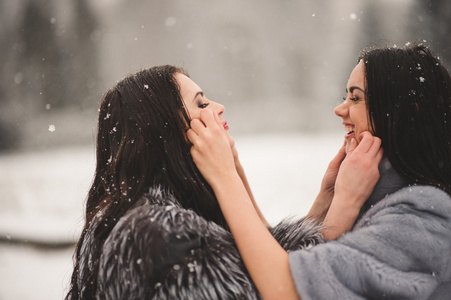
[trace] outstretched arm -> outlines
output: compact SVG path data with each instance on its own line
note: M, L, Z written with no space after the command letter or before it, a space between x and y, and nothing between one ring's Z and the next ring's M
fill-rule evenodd
M198 120L192 120L191 125L192 129L188 130L188 136L193 144L191 152L194 160L199 169L212 187L216 195L221 208L231 230L246 266L259 291L264 299L299 299L291 275L288 260L288 254L275 240L260 220L258 215L254 208L251 200L235 168L233 156L224 131L217 123L216 117L208 109L201 112L202 122ZM341 207L339 207L331 212L341 212ZM345 175L337 177L337 182L341 178L346 179ZM346 192L349 190L342 187L340 192ZM355 182L364 179L360 175ZM356 168L350 163L348 168ZM373 180L373 187L377 180ZM344 201L349 198L343 196ZM335 228L343 228L342 225ZM334 197L338 195L337 190Z
M346 141L342 146L339 151L329 164L326 171L321 183L320 191L306 217L307 218L312 219L317 223L322 223L324 220L331 204L334 195L334 191L336 179L339 171L340 166L346 155L345 149Z

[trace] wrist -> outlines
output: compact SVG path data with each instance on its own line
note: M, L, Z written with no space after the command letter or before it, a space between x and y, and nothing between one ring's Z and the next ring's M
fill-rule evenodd
M239 167L241 167L241 163L239 159L238 154L233 154L233 158L235 166L238 170Z
M334 196L334 192L333 189L321 189L318 194L315 200L315 201L322 202L331 202Z
M325 240L332 240L337 238L352 229L358 216L360 212L360 206L351 200L347 199L340 199L339 197L335 196L324 220L323 224L324 228L322 231Z
M237 169L227 169L217 173L217 177L216 175L211 181L210 184L212 188L215 192L222 188L227 186L232 183L236 180L238 180L241 182L240 176L239 175Z

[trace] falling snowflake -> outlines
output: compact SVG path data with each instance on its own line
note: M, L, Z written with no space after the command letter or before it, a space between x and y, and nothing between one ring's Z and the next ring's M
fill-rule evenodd
M48 130L53 133L56 129L54 125L49 125L49 126Z
M424 82L425 80L425 78L423 77L419 77L420 82Z
M145 84L144 87L146 89L150 88L149 87L149 85Z

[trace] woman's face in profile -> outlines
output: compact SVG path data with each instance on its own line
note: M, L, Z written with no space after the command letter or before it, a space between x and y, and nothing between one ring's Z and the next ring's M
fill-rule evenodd
M187 76L180 73L176 73L175 78L180 88L180 93L188 113L190 119L200 119L200 112L204 109L208 109L219 116L219 118L223 123L224 128L228 130L227 122L222 119L222 115L225 109L223 105L210 100L206 98L201 88Z
M345 136L346 144L346 150L348 149L352 138L355 138L358 143L360 142L359 135L363 132L368 130L368 117L365 94L365 82L364 65L361 60L353 70L348 81L346 91L347 95L343 102L334 109L335 114L343 119L343 124L346 132Z

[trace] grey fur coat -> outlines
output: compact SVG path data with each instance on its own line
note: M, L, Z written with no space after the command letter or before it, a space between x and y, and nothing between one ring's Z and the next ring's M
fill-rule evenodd
M387 162L383 161L380 168L381 176L380 180L367 204L363 207L362 214L352 231L333 241L305 250L291 252L289 256L290 267L299 294L303 300L314 299L451 299L451 197L443 191L431 186L408 186L406 182L400 178Z
M231 234L213 222L209 222L192 211L183 209L174 197L158 188L153 188L128 211L118 222L105 242L101 252L96 295L97 299L227 299L259 299L260 297L247 272L241 259ZM301 219L295 222L285 221L271 229L272 234L286 250L297 250L322 242L322 237L319 233L319 226ZM89 261L97 258L89 257L89 251L81 252L89 268ZM80 268L87 270L86 265ZM88 237L85 243L90 243Z

